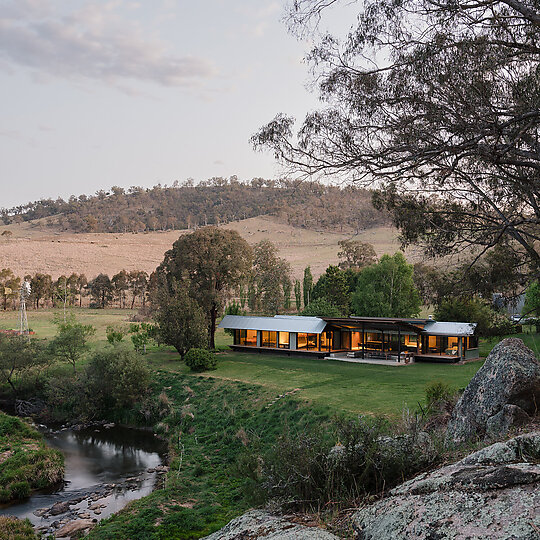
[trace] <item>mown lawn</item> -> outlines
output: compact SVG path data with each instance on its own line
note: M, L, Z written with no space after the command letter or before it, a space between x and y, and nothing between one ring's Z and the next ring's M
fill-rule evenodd
M457 389L465 387L481 365L481 361L460 365L438 364L419 364L395 367L359 364L300 357L263 354L237 353L229 351L220 353L217 370L207 373L208 377L258 384L273 390L278 394L297 389L296 396L333 409L357 413L368 413L398 416L404 408L416 409L419 402L424 402L426 385L434 381L443 381ZM156 368L185 374L189 371L172 353L163 351L149 355L149 363Z

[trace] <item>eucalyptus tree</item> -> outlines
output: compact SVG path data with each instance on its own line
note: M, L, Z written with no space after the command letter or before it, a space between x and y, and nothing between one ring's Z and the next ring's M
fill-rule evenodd
M186 287L190 296L201 306L207 318L209 327L209 348L215 348L215 334L217 317L221 314L226 300L233 291L246 281L252 266L252 250L248 243L235 231L210 226L201 228L190 234L182 235L173 245L172 249L166 252L164 259L157 271L162 277L159 287L165 287L172 296L175 288Z
M434 0L294 0L288 16L292 31L313 35L316 43L309 55L322 104L320 109L308 114L298 128L293 117L280 113L251 138L256 148L269 149L287 166L305 175L340 176L377 187L376 206L389 210L405 244L422 242L428 255L437 256L475 246L478 257L502 241L536 272L540 266L540 77L540 5L537 0L496 0L451 2ZM354 24L343 38L318 32L327 9L343 9L358 6Z

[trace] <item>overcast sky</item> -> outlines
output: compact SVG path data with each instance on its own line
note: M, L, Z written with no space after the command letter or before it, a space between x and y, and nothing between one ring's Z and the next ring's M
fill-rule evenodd
M0 207L8 207L39 198L87 194L114 186L169 184L191 177L197 181L216 176L238 175L242 179L279 176L279 169L270 154L254 153L248 142L250 135L281 111L300 117L317 106L316 97L306 89L310 74L302 59L309 46L289 34L282 20L286 0L140 0L85 1L81 0L0 0L0 179L2 187Z

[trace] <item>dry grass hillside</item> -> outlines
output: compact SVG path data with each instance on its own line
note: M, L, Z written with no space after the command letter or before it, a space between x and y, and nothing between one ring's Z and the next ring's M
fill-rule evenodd
M138 233L86 233L78 234L55 231L45 225L44 220L34 221L0 227L0 268L10 268L18 275L32 274L39 271L50 274L55 278L63 274L84 273L89 279L102 272L112 275L123 269L129 270L141 269L151 273L162 260L164 254L178 237L189 231L177 231ZM309 264L315 277L321 274L329 264L337 264L338 241L351 238L350 234L317 231L289 226L273 216L263 216L230 223L223 226L237 231L252 245L264 239L270 240L278 246L282 257L290 262L294 277L301 278L305 267ZM380 227L364 231L354 238L374 244L377 254L393 253L399 249L396 230L390 227ZM406 254L411 261L420 260L420 255L411 251ZM4 230L12 231L11 237L1 236Z

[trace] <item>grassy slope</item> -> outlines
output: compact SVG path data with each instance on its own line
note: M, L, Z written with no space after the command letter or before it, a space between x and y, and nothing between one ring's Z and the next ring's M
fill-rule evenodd
M273 394L253 385L207 378L196 375L180 375L168 372L156 372L155 389L161 391L164 387L168 399L172 400L174 412L164 420L162 427L169 437L171 454L171 468L164 487L155 491L151 495L130 504L125 510L105 521L89 535L91 539L128 538L134 540L198 538L220 528L231 519L249 508L252 502L247 494L245 469L238 470L247 445L256 448L268 448L287 425L293 430L301 430L325 423L333 413L327 408L308 405L288 396L272 404Z
M0 516L0 538L3 540L35 540L38 538L35 533L32 525L28 519L23 521L7 516Z
M10 230L13 235L10 239L0 237L0 268L10 268L19 276L41 272L49 273L55 278L62 274L83 273L90 279L102 272L112 275L123 269L130 270L137 269L152 272L162 261L165 253L179 236L189 231L175 231L140 233L90 233L78 234L56 231L45 226L45 220L30 222L0 227L0 234L5 230ZM311 265L314 276L319 276L329 264L337 264L338 241L351 238L352 232L339 233L293 227L274 216L261 216L227 224L221 227L235 230L252 245L262 240L270 240L277 245L281 256L290 262L294 278L301 279L306 266ZM375 245L378 254L393 253L399 249L396 229L389 227L378 227L360 232L355 238ZM418 260L421 255L411 250L406 255L413 260Z
M59 482L63 477L63 457L61 453L47 447L40 433L18 418L12 417L0 412L0 502L5 502L15 499L27 497L32 489L41 489Z

